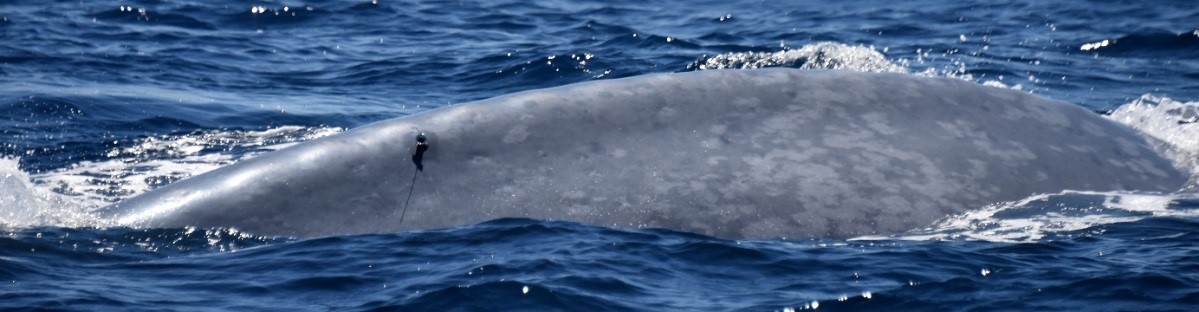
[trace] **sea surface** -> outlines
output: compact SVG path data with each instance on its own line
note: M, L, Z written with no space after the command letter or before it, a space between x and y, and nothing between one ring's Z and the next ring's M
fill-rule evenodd
M3 1L0 9L0 310L237 310L567 311L1022 310L1067 311L1193 311L1199 309L1199 193L1195 182L1167 194L1070 190L976 208L902 235L836 238L729 240L661 229L610 228L558 221L502 219L447 229L314 238L266 237L227 228L132 229L114 226L90 212L162 185L253 156L377 121L525 90L656 73L770 67L887 72L965 80L1071 102L1154 136L1182 168L1199 169L1199 5L1190 1L712 1Z

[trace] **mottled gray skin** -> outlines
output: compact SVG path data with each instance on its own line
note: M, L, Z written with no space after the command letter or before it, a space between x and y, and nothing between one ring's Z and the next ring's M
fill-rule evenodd
M623 79L588 82L503 96L384 121L247 160L157 189L108 208L120 224L144 227L229 227L264 235L313 236L450 227L507 217L565 220L606 226L667 228L727 238L830 237L896 233L926 227L939 218L998 202L1018 200L1033 194L1074 190L1174 191L1188 178L1158 153L1137 133L1078 107L1016 91L982 86L970 82L895 74L767 69L658 74ZM416 168L411 160L417 134L426 133L430 141L403 225L398 222Z

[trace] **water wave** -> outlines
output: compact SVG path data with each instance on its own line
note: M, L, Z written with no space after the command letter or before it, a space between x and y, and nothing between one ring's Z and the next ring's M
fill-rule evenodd
M1132 102L1122 106L1111 112L1108 118L1136 129L1160 142L1163 150L1182 168L1193 172L1195 177L1189 187L1193 189L1199 187L1199 102L1183 102L1164 97L1146 94Z
M1154 33L1132 34L1110 39L1096 40L1079 45L1079 51L1090 52L1105 55L1146 58L1155 57L1169 57L1173 58L1184 57L1199 57L1199 29L1194 31L1176 34L1155 32Z
M1162 194L1156 193L1065 191L1059 193L1034 195L1018 201L992 204L986 207L947 217L938 221L928 228L893 237L871 236L856 238L860 240L896 239L913 240L979 240L995 242L1026 243L1048 240L1057 240L1069 235L1096 235L1104 233L1103 226L1112 224L1133 222L1149 218L1199 218L1199 206L1193 204L1199 198L1199 194L1185 193Z

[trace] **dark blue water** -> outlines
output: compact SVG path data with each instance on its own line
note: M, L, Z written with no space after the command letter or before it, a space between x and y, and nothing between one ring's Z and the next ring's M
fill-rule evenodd
M670 231L602 228L570 223L507 219L443 230L305 239L261 237L228 229L107 229L84 212L188 176L294 143L375 121L524 90L652 73L767 66L901 72L959 79L1031 92L1118 117L1144 112L1149 123L1131 123L1187 151L1199 151L1194 121L1199 89L1199 7L1192 2L1045 2L1037 1L789 2L659 1L535 2L513 1L401 2L380 0L295 2L151 1L100 3L21 1L0 3L0 156L0 231L0 308L67 310L761 310L1194 310L1199 304L1199 203L1192 190L1171 194L1061 193L976 210L904 236L846 240L730 241Z
M509 219L438 231L335 237L302 240L272 239L226 231L34 228L0 240L5 286L0 306L91 310L160 309L385 310L773 310L814 305L823 310L1171 310L1185 310L1199 304L1199 247L1196 221L1163 218L1106 226L1102 235L1070 233L1060 239L1033 244L1001 244L966 241L730 241L660 230L620 230L565 223Z

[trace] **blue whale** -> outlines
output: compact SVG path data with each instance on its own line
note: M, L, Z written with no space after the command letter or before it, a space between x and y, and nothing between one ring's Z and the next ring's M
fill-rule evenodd
M102 209L116 224L138 227L229 227L260 235L313 236L386 232L456 226L509 217L562 220L614 227L665 228L726 238L823 237L892 234L929 226L939 218L996 203L1065 190L1175 192L1190 176L1161 154L1145 136L1074 105L1012 90L983 86L965 81L896 74L788 69L758 69L656 74L522 92L386 120L263 155L171 184Z

